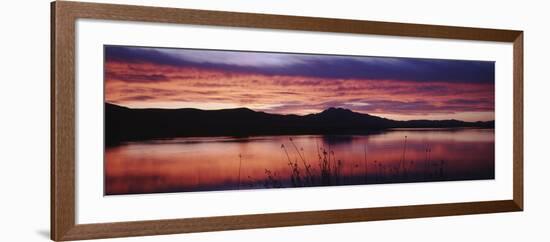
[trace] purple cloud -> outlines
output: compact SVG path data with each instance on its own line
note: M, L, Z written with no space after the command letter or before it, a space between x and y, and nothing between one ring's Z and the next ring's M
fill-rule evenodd
M302 76L329 79L358 79L397 80L423 82L479 83L494 83L494 61L451 60L412 58L354 56L272 53L236 51L202 50L155 48L115 46L104 46L105 61L117 61L129 63L148 63L180 67L190 67L214 70L230 73L249 73L265 75Z

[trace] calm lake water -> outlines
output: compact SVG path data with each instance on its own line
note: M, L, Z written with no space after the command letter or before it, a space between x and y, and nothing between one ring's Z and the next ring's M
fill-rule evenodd
M486 179L494 179L494 129L403 129L388 131L367 135L322 136L316 135L243 137L203 137L129 142L118 146L106 148L105 161L105 195L171 192L178 192L270 188L391 183Z

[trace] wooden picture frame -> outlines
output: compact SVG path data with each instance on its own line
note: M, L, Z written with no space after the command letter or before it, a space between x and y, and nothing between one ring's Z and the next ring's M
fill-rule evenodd
M523 210L523 31L458 27L321 18L212 11L136 6L86 3L58 1L51 4L51 198L51 239L57 241L168 234L210 231L321 224L412 218L519 211ZM513 199L508 200L386 207L264 214L210 217L89 224L76 224L75 219L75 94L75 28L76 19L89 19L114 20L238 27L362 34L489 41L513 43L513 129Z

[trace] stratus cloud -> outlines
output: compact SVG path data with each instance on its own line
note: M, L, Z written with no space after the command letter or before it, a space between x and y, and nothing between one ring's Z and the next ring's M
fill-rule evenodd
M229 73L243 73L265 75L275 75L302 76L316 78L403 80L421 82L485 83L494 83L494 61L476 61L406 58L324 55L297 54L283 53L268 53L210 50L176 49L165 49L137 47L105 46L105 57L108 62L147 63L177 67L196 68L223 71Z

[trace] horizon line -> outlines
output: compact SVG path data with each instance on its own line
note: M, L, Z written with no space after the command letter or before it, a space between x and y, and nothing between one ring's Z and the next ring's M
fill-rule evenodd
M399 120L391 119L386 117L355 111L348 108L336 107L332 107L326 108L321 111L313 113L303 114L297 114L289 113L287 114L273 113L262 111L255 110L251 108L243 106L243 107L230 108L216 109L205 109L189 107L180 107L174 108L158 107L142 108L138 108L130 107L106 101L103 103L133 110L143 110L152 109L169 110L173 110L192 109L202 111L214 111L231 110L246 109L254 112L261 113L276 115L290 115L303 117L303 116L319 114L331 109L338 109L350 111L350 112L364 115L368 115L372 116L386 119L394 121L420 121L424 120L431 121L457 121L469 123L488 122L495 122L495 119L484 121L480 120L474 121L466 121L458 119L417 119Z

